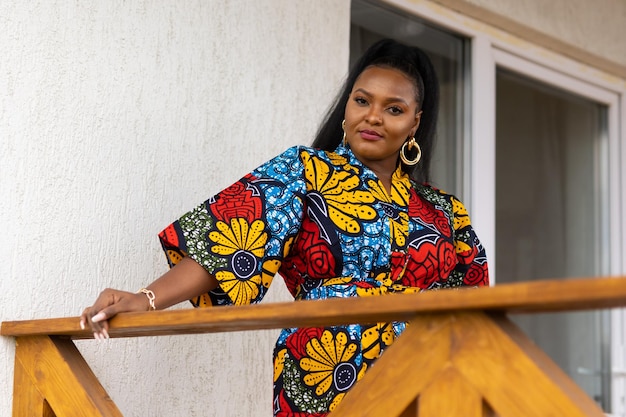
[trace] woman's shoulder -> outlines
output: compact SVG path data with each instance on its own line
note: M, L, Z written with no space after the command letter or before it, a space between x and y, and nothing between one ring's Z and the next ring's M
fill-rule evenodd
M327 162L332 162L334 153L325 151L320 149L302 145L296 145L287 148L282 152L278 154L255 169L252 173L255 176L286 177L301 176L308 165L312 163L316 160L323 160Z
M349 160L349 155L345 154L341 148L334 151L329 151L304 145L296 145L288 148L280 154L273 158L272 161L279 160L289 160L298 161L306 164L313 159L320 159L332 163L336 163L337 160Z
M443 208L453 218L455 213L464 212L465 208L460 199L455 195L438 188L428 183L413 183L413 187L420 196L434 205Z
M418 193L439 198L442 198L450 201L454 200L459 201L461 200L454 194L450 193L435 186L429 183L420 183L414 182L413 186Z
M454 222L454 227L456 231L470 225L469 214L463 202L453 194L448 193L429 184L416 184L415 187L419 195L433 204L442 208Z
M419 195L429 200L444 200L449 201L454 198L457 198L453 195L441 189L436 187L429 183L420 183L412 181L413 187Z

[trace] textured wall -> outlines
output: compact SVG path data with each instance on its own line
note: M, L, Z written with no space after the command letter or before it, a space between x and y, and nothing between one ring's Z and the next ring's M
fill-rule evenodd
M602 0L596 2L585 0L460 0L485 8L514 20L529 27L549 35L611 61L626 66L626 1L622 0ZM444 4L457 0L442 0Z
M0 225L0 320L78 315L106 285L135 291L167 269L155 235L168 223L270 157L293 144L310 142L317 124L346 70L348 59L349 3L332 0L301 1L267 0L66 1L62 0L33 1L5 0L0 3ZM277 330L255 334L227 334L83 342L78 345L123 413L128 416L271 416L271 350ZM0 338L0 416L8 416L11 408L14 341ZM284 287L274 286L270 298L274 300L285 298Z

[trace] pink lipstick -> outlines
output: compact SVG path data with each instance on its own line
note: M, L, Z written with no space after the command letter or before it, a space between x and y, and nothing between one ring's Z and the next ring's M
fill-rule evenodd
M378 140L382 138L382 135L381 135L377 132L370 130L363 130L359 132L361 137L366 140Z

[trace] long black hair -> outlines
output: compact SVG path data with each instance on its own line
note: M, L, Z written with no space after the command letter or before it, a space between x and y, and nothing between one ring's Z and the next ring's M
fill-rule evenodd
M328 111L311 146L333 152L341 142L343 135L341 124L343 119L348 98L357 79L364 70L371 66L387 67L401 71L415 83L417 94L418 111L422 110L421 121L414 138L422 149L422 156L418 164L411 166L402 163L402 169L412 178L420 183L430 181L430 167L439 108L439 84L430 59L422 50L416 47L406 45L391 39L383 39L371 45L350 70L342 87L333 104Z

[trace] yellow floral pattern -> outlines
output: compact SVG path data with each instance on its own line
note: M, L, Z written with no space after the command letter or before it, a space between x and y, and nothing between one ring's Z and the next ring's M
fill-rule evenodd
M391 323L378 323L370 327L364 329L362 335L362 353L365 358L370 360L377 359L385 348L391 345L395 339L395 334Z
M454 229L459 230L470 225L470 220L468 212L464 205L460 201L453 197L451 197L452 205L454 216Z
M267 236L264 230L264 223L260 220L256 220L249 224L247 220L242 218L232 218L229 225L221 221L216 222L216 227L219 231L214 231L209 234L209 238L214 244L211 248L211 252L224 256L230 256L230 269L220 270L214 274L221 288L236 305L248 304L259 295L259 288L263 281L269 286L269 274L265 273L259 274L257 266L258 259L263 258ZM269 271L279 266L270 259L263 264Z
M276 353L276 358L274 362L274 366L273 381L276 382L283 372L285 360L285 355L288 349L284 348L282 349Z
M306 373L303 380L308 386L316 386L315 393L320 396L327 392L333 383L333 379L337 366L343 363L349 363L357 351L357 344L349 340L348 336L345 332L341 331L335 335L329 330L325 330L320 338L314 338L306 345L306 352L308 356L304 357L300 360L300 366Z
M374 277L376 281L382 284L379 286L369 286L357 287L356 292L359 297L377 295L381 295L389 293L389 289L393 284L392 280L389 272L381 272Z
M281 265L281 261L277 259L269 259L264 261L262 269L261 280L262 285L266 288L269 288L272 282L275 275L278 271Z
M261 285L261 275L256 275L245 280L239 279L236 275L229 271L218 271L215 275L223 291L228 294L234 304L239 305L249 304L251 300L257 297L260 283Z
M354 172L334 169L329 163L319 158L314 158L304 151L302 157L305 168L305 177L307 184L307 190L317 192L323 195L327 204L328 218L343 232L356 235L361 232L360 220L370 221L376 219L378 213L371 205L374 201L374 197L370 192L361 190L361 180Z
M392 182L391 195L387 192L380 181L371 179L367 182L374 197L378 200L390 205L394 204L406 207L410 197L410 181L394 172L394 181ZM389 221L390 233L394 242L397 247L404 247L408 236L408 228L409 218L406 212L399 212L394 215L389 217Z
M260 220L255 220L250 226L245 218L233 218L228 226L225 222L220 221L215 224L220 232L211 232L208 238L216 244L211 248L212 252L221 255L230 255L239 250L250 251L255 257L262 257L264 252L264 247L268 237L264 231L264 223Z

